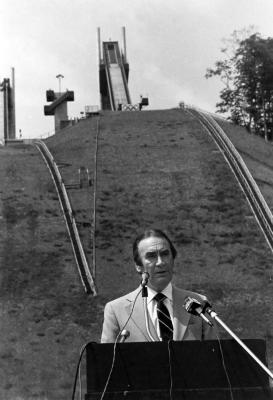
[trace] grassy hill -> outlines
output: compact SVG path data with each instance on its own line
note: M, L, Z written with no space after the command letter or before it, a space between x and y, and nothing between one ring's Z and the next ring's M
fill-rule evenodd
M185 111L177 110L105 113L100 116L98 143L96 253L96 278L99 294L95 298L84 293L79 277L55 190L48 171L36 148L29 146L0 148L1 210L1 258L0 281L1 310L0 379L4 383L0 389L0 397L6 399L68 399L71 395L75 370L81 345L91 340L99 341L105 302L134 289L139 282L132 260L131 244L138 232L147 227L158 227L166 231L173 240L179 253L175 270L175 284L207 294L222 318L241 338L266 338L270 365L273 366L272 279L272 255L242 193L235 179L213 141L196 120ZM65 184L78 183L80 167L86 167L93 178L97 127L98 122L96 118L81 121L76 127L68 128L45 141L60 167ZM273 203L273 175L272 146L232 125L223 123L235 145L241 153L271 207ZM93 186L68 190L88 260L92 265Z

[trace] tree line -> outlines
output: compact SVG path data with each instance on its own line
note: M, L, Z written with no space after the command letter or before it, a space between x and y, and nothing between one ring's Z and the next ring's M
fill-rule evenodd
M228 113L228 119L237 124L244 126L247 130L263 137L267 140L273 140L273 38L262 38L260 33L250 33L253 27L239 31L234 31L230 38L224 41L225 46L221 50L224 58L215 62L214 68L208 68L205 76L208 78L218 76L224 84L223 88L220 92L220 101L216 104L217 112L224 113Z

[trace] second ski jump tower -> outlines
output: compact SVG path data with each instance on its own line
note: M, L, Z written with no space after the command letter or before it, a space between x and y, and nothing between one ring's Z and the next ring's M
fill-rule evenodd
M99 78L101 102L101 110L111 110L113 111L122 110L123 106L129 105L131 104L131 100L128 87L129 67L126 54L126 38L125 27L122 28L123 42L123 53L120 49L117 41L101 42L100 33L100 28L98 28L98 44L99 66Z

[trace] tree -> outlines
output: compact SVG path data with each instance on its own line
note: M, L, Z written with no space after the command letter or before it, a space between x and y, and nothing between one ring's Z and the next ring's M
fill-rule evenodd
M207 69L206 78L215 76L219 76L224 84L224 88L220 91L220 97L221 101L216 104L217 111L221 113L230 113L229 119L236 123L246 127L249 130L261 135L270 140L273 138L273 38L262 39L259 33L253 33L243 38L249 31L245 30L243 31L235 31L227 46L221 50L226 57L221 61L216 61L214 69Z

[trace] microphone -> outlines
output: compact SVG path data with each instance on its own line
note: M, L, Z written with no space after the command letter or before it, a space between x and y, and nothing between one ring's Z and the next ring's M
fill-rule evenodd
M143 298L147 298L148 296L147 285L149 277L149 273L144 271L141 275L142 275L141 285L142 287L142 296Z
M142 273L142 277L141 286L143 287L147 285L148 281L148 280L150 276L148 272L144 272Z
M213 326L212 322L205 316L203 312L205 311L207 307L211 307L211 304L206 300L204 300L203 304L197 300L193 298L189 297L188 296L185 300L184 306L187 312L188 312L194 315L200 316L205 322L211 326Z
M120 334L120 338L119 343L124 343L126 339L130 336L130 332L128 330L124 329Z

